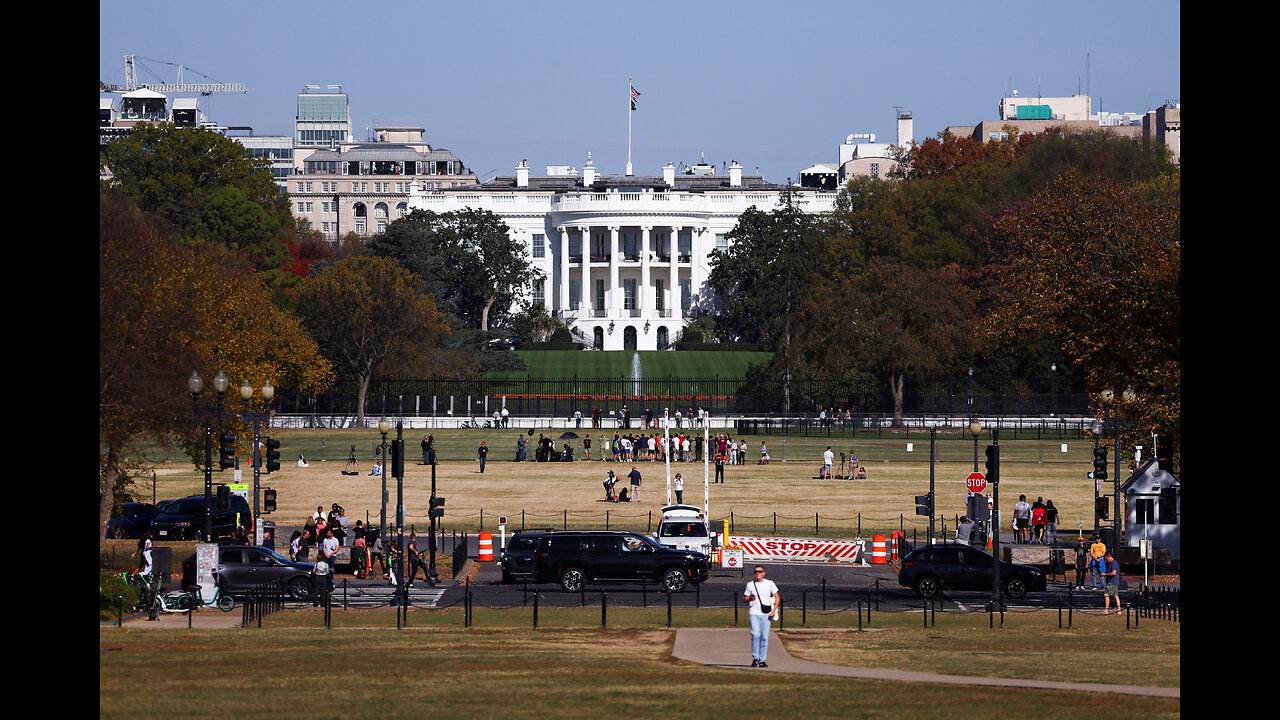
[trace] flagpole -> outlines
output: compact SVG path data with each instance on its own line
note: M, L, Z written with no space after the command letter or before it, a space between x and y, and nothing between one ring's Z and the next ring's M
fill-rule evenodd
M629 75L628 106L628 158L626 166L626 176L632 176L631 148L632 110L634 99L632 95L633 87L633 78Z

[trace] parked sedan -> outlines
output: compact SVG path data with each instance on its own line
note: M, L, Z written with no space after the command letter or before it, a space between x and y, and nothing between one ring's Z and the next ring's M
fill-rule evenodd
M914 550L904 556L899 576L899 584L912 588L919 597L931 598L946 590L991 590L993 586L993 556L979 549L966 545L935 545ZM1048 585L1045 572L1036 567L999 561L1000 579L1005 594L1017 599L1025 597L1028 592L1044 591Z
M296 600L307 600L311 597L313 562L294 562L270 549L259 546L230 545L218 547L218 563L215 569L217 583L225 594L240 594L266 582L281 581L287 593ZM191 555L183 564L184 588L195 584L195 555Z
M144 536L151 527L152 520L160 511L156 506L148 503L132 502L124 502L116 505L109 520L106 531L106 538L139 538Z

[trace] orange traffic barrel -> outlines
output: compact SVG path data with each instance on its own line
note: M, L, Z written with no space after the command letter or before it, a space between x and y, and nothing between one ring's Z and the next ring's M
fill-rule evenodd
M878 533L873 536L871 560L871 564L887 564L886 551L886 540L884 535Z
M891 532L890 541L890 557L893 562L898 562L901 556L899 543L900 539L905 542L905 534L900 530Z
M487 531L481 531L478 536L478 561L494 561L492 545L492 535Z

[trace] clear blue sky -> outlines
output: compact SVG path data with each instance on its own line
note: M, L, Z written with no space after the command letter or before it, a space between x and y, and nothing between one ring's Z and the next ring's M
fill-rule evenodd
M332 2L328 0L202 3L103 0L100 4L100 80L124 85L123 55L139 57L139 81L176 82L178 63L190 82L243 82L250 92L201 98L208 118L225 125L249 125L257 135L291 135L297 95L306 84L342 84L350 99L353 125L358 136L376 125L424 127L431 145L451 150L481 177L511 173L523 158L539 174L548 163L582 167L589 151L599 172L622 173L627 159L628 76L642 95L632 116L632 159L636 174L658 174L664 163L737 162L777 183L818 162L834 162L848 133L875 132L878 143L895 140L895 105L913 113L916 141L937 135L945 127L995 119L999 99L1013 88L1021 95L1065 96L1089 91L1096 111L1143 112L1180 99L1180 8L1177 2L877 2L838 1L530 2Z

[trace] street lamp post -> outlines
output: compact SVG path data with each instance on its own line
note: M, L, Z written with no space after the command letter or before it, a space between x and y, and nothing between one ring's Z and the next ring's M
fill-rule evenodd
M260 507L259 501L260 491L260 479L262 460L260 449L259 422L269 423L269 410L256 412L250 410L254 389L245 378L240 388L240 394L244 404L244 419L251 426L253 435L251 457L253 472L253 521L256 544L261 544ZM262 400L268 409L274 396L274 389L268 379L259 390Z
M390 429L390 422L383 417L378 422L377 426L381 434L382 469L381 476L382 487L381 494L381 504L379 537L382 541L385 552L390 546L390 538L386 522L387 489L386 485L387 467L387 434Z
M981 425L975 420L974 403L974 370L972 366L968 368L969 385L968 408L969 408L970 430L973 435L974 440L973 451L973 471L978 473L978 436L981 431Z
M212 418L216 413L219 429L222 425L223 409L223 401L229 382L225 374L220 371L213 382L216 398L216 404L200 403L199 398L204 382L194 370L187 382L193 405L193 416L203 417L205 433L205 457L204 474L205 478L204 497L204 530L203 539L207 541L212 535L212 439L213 435Z
M980 493L973 493L974 501L972 504L972 511L971 518L979 524L980 536L989 532L991 518L988 513L986 521L979 519L982 515L982 511L986 509L985 502L980 509L978 504L984 502ZM978 472L978 440L983 428L981 424L975 420L972 420L968 428L973 438L974 448L974 467L973 472Z

